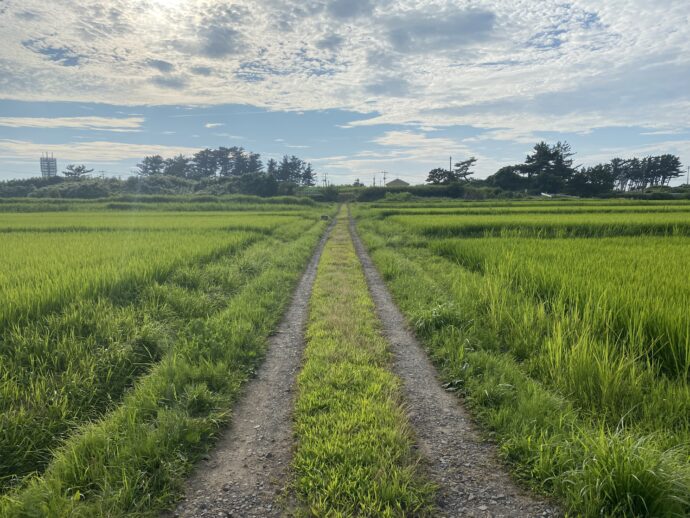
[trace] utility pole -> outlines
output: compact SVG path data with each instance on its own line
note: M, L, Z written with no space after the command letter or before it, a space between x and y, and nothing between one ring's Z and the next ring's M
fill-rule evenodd
M449 159L449 173L453 172L452 171L452 156L450 156Z
M687 166L687 172L686 181L686 185L690 186L690 166Z
M383 186L386 186L386 178L387 172L385 171L383 171Z
M376 187L376 175L374 172L373 179L373 186Z

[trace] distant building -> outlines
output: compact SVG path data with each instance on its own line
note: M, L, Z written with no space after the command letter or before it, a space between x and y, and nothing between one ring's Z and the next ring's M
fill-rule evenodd
M43 178L53 177L57 176L57 162L55 158L51 155L49 158L47 154L40 158L40 162L41 174Z
M408 186L411 184L400 179L396 179L386 183L386 187L403 187Z

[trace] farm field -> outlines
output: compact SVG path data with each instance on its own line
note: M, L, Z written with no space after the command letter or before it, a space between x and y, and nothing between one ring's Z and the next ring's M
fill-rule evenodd
M86 212L0 214L1 261L0 290L0 489L0 515L87 516L141 512L168 502L192 461L211 446L210 440L227 419L232 400L262 357L266 338L280 317L294 285L326 224L319 216L332 210L329 206L265 204L249 211L239 203L236 211L170 213L161 210L143 213L101 210Z
M690 506L690 202L531 201L510 203L385 201L337 207L288 197L279 204L254 200L208 201L225 209L182 200L121 201L128 207L107 208L112 202L67 205L67 210L43 210L50 201L23 205L26 211L0 212L0 315L0 516L151 516L173 508L186 490L191 470L219 470L216 500L190 498L180 516L216 516L233 497L232 512L254 516L281 516L283 504L298 516L437 516L455 512L536 513L540 516L687 516ZM207 456L227 427L245 473L285 473L265 468L272 459L283 459L287 480L263 480L256 489L227 486L221 456ZM282 421L257 421L262 400L239 406L245 385L260 383L277 342L293 363L259 395L289 408ZM256 444L272 440L271 422L277 422L288 439L256 454ZM279 322L298 303L304 321L287 332ZM504 472L510 472L533 492L515 484ZM291 297L298 283L303 293L297 302ZM381 300L386 285L395 299ZM231 433L241 421L245 436ZM305 267L312 280L303 288ZM502 466L488 442L495 442ZM321 216L337 216L334 226Z
M475 214L481 204L447 204L437 211L397 202L395 207L358 205L354 210L363 239L410 324L422 338L449 388L467 400L479 422L497 439L502 454L516 474L543 491L556 495L573 514L591 516L685 516L690 510L690 243L686 232L690 206L685 203L632 205L597 203L578 204L550 202L542 204L516 204L481 208L486 214Z

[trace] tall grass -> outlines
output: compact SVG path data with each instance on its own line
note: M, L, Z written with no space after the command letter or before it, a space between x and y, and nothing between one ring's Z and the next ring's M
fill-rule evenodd
M14 326L1 336L3 351L0 367L0 450L0 486L19 481L28 473L41 471L50 460L52 449L82 423L99 417L116 406L127 389L161 359L190 321L208 317L222 310L236 291L255 276L256 271L242 266L255 258L255 250L264 246L260 243L245 249L228 250L221 258L211 262L196 262L177 268L162 283L155 282L142 288L135 299L128 302L99 298L95 300L81 299L59 312L35 320L23 327Z
M157 213L130 215L99 213L68 213L47 217L43 214L0 214L0 235L3 243L0 258L3 267L0 271L0 330L13 322L22 321L59 308L80 297L120 293L126 296L153 280L161 280L177 265L187 260L196 260L240 245L248 239L256 239L255 232L270 233L283 224L307 229L318 213L315 209L306 209L302 215L230 214L196 214L192 217L183 217L179 214Z

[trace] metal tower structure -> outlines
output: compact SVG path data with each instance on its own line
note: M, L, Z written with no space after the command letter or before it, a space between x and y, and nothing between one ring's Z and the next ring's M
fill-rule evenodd
M51 155L50 158L46 152L45 156L40 157L40 163L41 173L42 177L46 178L53 177L57 176L57 160Z

